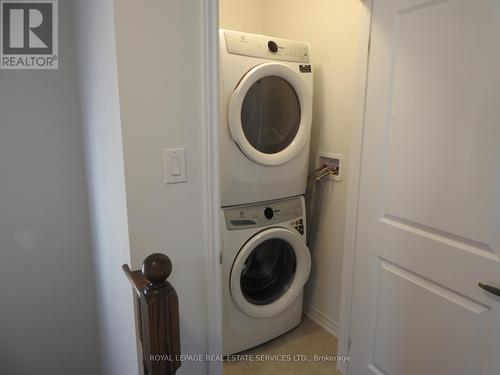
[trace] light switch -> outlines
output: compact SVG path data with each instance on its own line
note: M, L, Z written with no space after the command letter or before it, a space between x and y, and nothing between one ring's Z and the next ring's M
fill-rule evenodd
M164 149L164 173L165 183L168 184L187 182L185 148L177 148L175 149Z
M178 157L172 157L170 161L171 168L171 172L172 176L180 176L181 174L180 162L180 158Z

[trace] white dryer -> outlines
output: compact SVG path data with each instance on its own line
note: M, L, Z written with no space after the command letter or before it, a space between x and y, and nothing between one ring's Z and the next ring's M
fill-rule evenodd
M304 194L306 189L313 102L313 76L310 61L310 49L307 43L291 41L258 35L225 30L220 30L220 142L221 178L221 202L223 207L233 205L271 200Z
M302 312L303 288L309 276L312 258L306 245L305 218L305 206L303 197L292 198L253 205L236 206L221 210L222 229L223 305L223 354L227 355L236 353L263 343L288 331L300 324Z

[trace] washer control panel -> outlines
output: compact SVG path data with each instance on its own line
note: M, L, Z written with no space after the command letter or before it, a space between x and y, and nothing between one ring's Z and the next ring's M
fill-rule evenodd
M233 230L244 229L252 227L268 226L289 221L291 225L295 227L299 233L304 234L304 224L303 220L304 210L301 197L297 197L288 199L268 202L257 204L237 206L224 209L224 213L227 230Z
M275 60L309 63L310 59L309 54L309 48L308 44L304 43L269 37L263 35L251 34L226 30L223 31L228 53L252 57L256 57Z

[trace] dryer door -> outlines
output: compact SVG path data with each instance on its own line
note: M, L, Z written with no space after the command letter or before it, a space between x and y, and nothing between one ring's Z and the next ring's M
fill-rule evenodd
M284 63L275 62L258 65L248 72L239 83L230 100L228 118L232 137L246 156L253 161L265 165L277 165L285 163L297 155L304 146L310 135L312 115L312 94L300 74Z
M273 316L280 313L293 303L301 293L310 273L311 259L309 251L302 238L296 233L284 228L273 228L262 231L253 237L242 247L235 260L231 271L230 284L231 293L236 305L249 316L262 318Z

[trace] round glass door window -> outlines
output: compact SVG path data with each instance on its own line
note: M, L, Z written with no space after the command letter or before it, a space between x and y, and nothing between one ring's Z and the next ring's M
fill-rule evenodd
M277 300L287 291L293 280L296 272L297 262L295 253L293 247L287 242L281 239L273 238L265 241L256 246L247 258L243 266L241 274L240 283L241 290L244 297L247 301L255 305L267 305Z
M293 87L283 78L276 76L265 76L254 83L248 90L243 101L241 109L241 122L243 131L249 143L257 150L266 154L274 154L284 150L293 142L299 130L301 119L301 109L299 99Z

